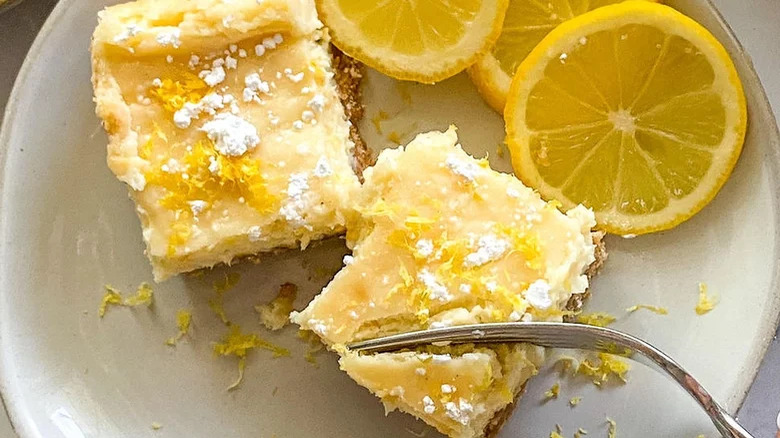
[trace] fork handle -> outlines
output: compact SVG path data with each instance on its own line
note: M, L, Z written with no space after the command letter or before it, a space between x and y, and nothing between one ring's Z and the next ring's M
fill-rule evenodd
M713 423L724 438L755 438L745 429L729 414L716 402L712 398L709 394L695 379L680 368L675 370L667 369L670 374L683 385L686 391L702 406L712 419Z

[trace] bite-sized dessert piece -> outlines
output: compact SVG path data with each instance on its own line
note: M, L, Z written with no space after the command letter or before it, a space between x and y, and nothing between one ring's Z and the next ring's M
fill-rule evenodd
M109 135L108 164L117 177L128 185L143 226L143 235L157 281L175 274L230 261L239 256L298 246L305 247L310 241L343 232L350 198L359 185L354 167L364 164L355 161L355 147L331 66L327 34L323 32L312 0L205 0L171 1L140 0L107 8L100 13L92 44L93 81L97 111ZM359 75L340 81L349 89Z
M406 147L382 152L375 166L364 171L365 182L355 199L360 217L348 224L348 242L354 251L336 277L308 307L291 318L303 328L316 332L326 344L343 353L341 365L355 380L382 398L389 410L397 408L416 416L452 437L478 437L499 426L504 412L542 361L542 351L530 346L461 347L444 350L361 355L343 351L346 343L402 332L461 324L516 321L559 321L569 313L567 306L588 290L587 269L596 262L596 246L591 230L595 223L592 211L580 206L564 214L511 175L491 171L486 160L474 160L459 147L454 127L445 132L422 133Z
M505 418L504 411L513 401L525 382L536 373L544 359L544 352L542 348L524 344L473 347L466 345L442 349L434 349L430 352L406 352L363 355L347 351L340 361L340 366L351 378L381 398L387 411L397 409L414 415L448 436L455 437L481 437L498 429Z

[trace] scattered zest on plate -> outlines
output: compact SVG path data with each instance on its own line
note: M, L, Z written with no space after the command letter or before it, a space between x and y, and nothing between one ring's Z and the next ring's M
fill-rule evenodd
M745 97L736 69L724 48L703 26L669 7L644 1L628 1L594 10L559 25L522 61L512 82L505 113L508 141L515 173L527 184L537 189L547 199L557 199L567 208L581 203L595 210L598 226L609 233L637 235L670 229L693 216L714 198L734 168L743 146L747 120Z
M708 288L707 284L703 283L699 283L698 287L699 291L699 295L698 302L695 308L696 313L699 315L703 315L711 311L717 305L718 299L709 295L708 292Z
M135 294L129 297L125 298L122 297L121 292L109 285L105 285L105 293L101 301L98 312L100 318L103 318L109 306L113 305L127 307L134 307L142 305L151 306L153 302L153 289L146 283L142 283L138 288Z

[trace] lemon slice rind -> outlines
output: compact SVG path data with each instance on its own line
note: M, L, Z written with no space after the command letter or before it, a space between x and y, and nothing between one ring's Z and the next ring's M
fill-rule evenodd
M640 1L629 1L597 9L565 22L549 33L519 66L511 85L505 115L507 126L507 142L512 153L512 163L518 177L526 184L537 189L546 199L557 199L566 208L572 208L580 202L566 197L560 188L548 184L535 166L529 146L530 132L524 122L526 99L534 85L544 76L545 67L551 62L557 61L559 54L576 45L582 37L599 31L615 29L628 24L642 24L654 26L669 34L680 36L693 44L709 61L715 73L712 89L718 92L724 105L726 115L725 134L719 146L712 148L712 163L696 188L685 197L678 199L670 197L668 205L660 211L639 215L629 215L619 212L614 208L596 213L599 228L611 233L623 235L639 235L673 228L697 213L714 198L728 178L740 155L746 130L747 115L744 91L733 63L725 49L710 32L690 18L666 6Z

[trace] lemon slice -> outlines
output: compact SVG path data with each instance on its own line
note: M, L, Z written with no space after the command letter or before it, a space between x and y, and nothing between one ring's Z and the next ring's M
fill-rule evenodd
M670 7L642 1L629 1L597 9L561 24L540 43L519 66L509 92L505 116L513 166L518 176L548 199L557 199L569 208L581 203L593 209L600 227L615 234L642 234L672 228L695 214L712 200L729 176L742 150L747 120L745 97L737 72L725 49L705 28Z
M486 102L498 112L503 113L512 78L519 65L540 41L553 29L563 22L602 6L618 3L624 0L510 0L504 21L502 31L492 50L480 58L467 71Z
M486 53L499 36L509 0L317 0L317 8L321 19L330 28L334 44L344 52L383 73L398 79L432 83L448 78L466 69L482 54Z

